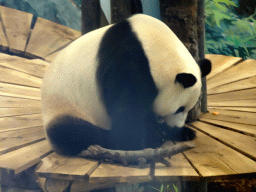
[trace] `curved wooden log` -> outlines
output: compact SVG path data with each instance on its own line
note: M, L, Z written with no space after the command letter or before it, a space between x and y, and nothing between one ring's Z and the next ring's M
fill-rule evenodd
M108 160L112 163L122 163L123 165L134 164L138 164L142 166L147 163L156 162L160 162L166 165L166 166L170 166L170 163L168 161L164 160L165 156L170 158L171 156L196 147L196 145L192 142L184 142L186 143L181 143L174 145L166 145L166 144L159 148L154 149L148 148L143 150L133 151L129 151L115 150L107 149L97 145L93 145L89 146L87 150L83 150L79 155L79 156L84 157L103 160L103 161Z

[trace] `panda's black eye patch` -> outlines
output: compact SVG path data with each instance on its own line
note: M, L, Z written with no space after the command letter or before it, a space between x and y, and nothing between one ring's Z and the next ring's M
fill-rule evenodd
M186 109L185 108L184 106L180 107L174 114L177 114L182 112Z

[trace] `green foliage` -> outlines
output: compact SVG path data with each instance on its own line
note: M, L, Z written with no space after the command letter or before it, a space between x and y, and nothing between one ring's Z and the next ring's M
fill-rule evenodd
M256 59L256 13L246 18L242 18L237 15L234 8L238 6L235 3L236 0L205 0L205 5L206 18L205 22L206 24L206 42L205 40L206 48L206 53L228 55L242 57L243 59L252 58Z

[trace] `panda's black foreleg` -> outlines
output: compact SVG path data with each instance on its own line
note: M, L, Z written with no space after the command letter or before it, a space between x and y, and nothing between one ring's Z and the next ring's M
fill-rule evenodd
M71 156L76 155L83 150L88 148L88 146L95 144L99 145L103 147L107 147L108 146L107 142L108 136L109 131L101 129L98 127L90 123L79 118L74 117L69 115L63 115L56 118L52 121L46 126L46 133L51 144L52 144L54 151L60 154L65 155Z
M137 113L128 109L122 108L124 109L119 109L119 110L112 122L112 128L109 133L109 148L111 149L126 150L140 150L145 148L146 146L146 132L145 123L143 120L143 115L138 112Z
M187 141L194 140L196 137L196 132L193 130L187 127L185 127L179 128L176 127L172 128L164 129L166 130L166 134L168 135L165 137L169 139L167 140L178 141Z

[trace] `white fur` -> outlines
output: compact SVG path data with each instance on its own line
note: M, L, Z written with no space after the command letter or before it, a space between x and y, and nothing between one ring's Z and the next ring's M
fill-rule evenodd
M52 119L61 114L71 114L86 120L104 129L110 129L110 121L107 115L106 110L100 98L99 90L97 89L96 78L96 71L98 64L96 55L102 38L105 33L110 26L106 26L106 27L93 31L88 34L81 37L72 43L61 52L50 66L45 74L41 88L42 100L42 112L44 116L44 124L47 125Z

